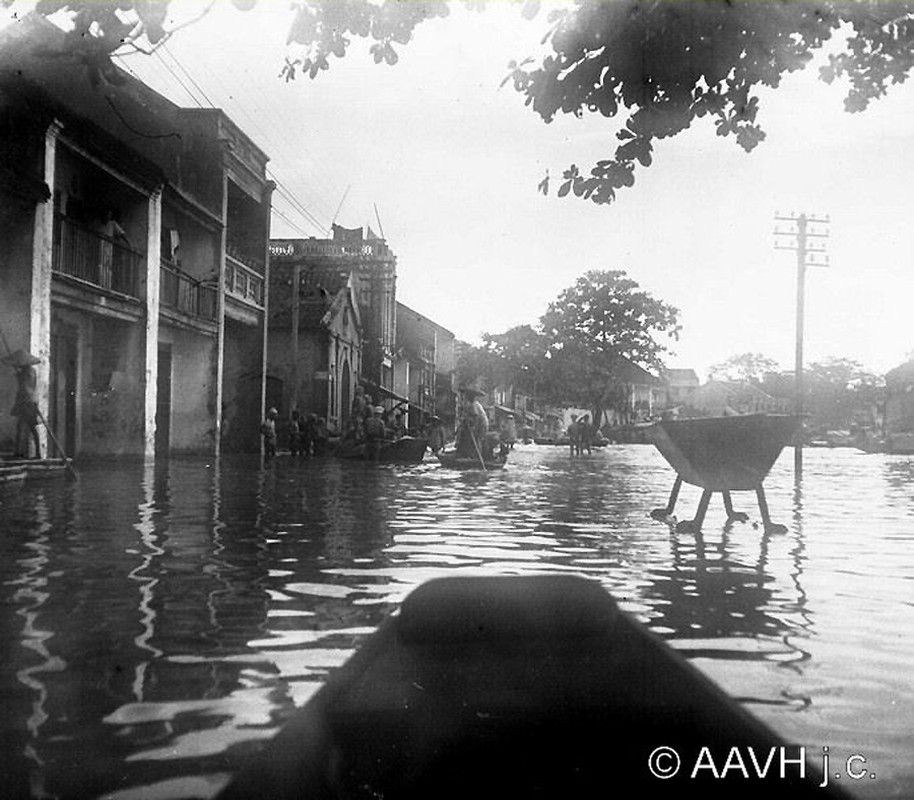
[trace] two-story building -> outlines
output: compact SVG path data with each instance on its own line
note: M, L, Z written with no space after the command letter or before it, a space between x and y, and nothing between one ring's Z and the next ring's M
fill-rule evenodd
M357 381L362 383L375 402L394 395L393 356L396 331L396 258L385 241L369 231L364 237L361 229L350 230L334 225L332 239L273 239L270 244L270 296L273 307L270 321L268 378L270 402L285 416L293 410L325 416L330 429L344 430Z
M397 301L396 334L396 356L394 360L394 393L409 400L407 423L410 429L421 430L429 421L432 416L439 416L447 425L453 425L456 409L456 390L454 384L455 360L455 337L453 333L426 316Z
M0 57L0 155L5 203L0 223L0 318L8 346L37 356L38 406L67 455L161 455L176 451L215 452L223 444L255 449L264 399L265 289L271 184L265 179L266 156L219 110L182 109L124 72L117 83L93 83L87 70L64 55L52 59L35 48L60 49L61 32L40 17L5 32ZM0 449L12 438L13 419L0 419ZM0 403L11 402L11 381L1 382Z

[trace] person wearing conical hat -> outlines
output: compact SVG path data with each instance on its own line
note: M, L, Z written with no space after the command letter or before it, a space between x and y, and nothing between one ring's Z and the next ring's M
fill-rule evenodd
M37 402L37 374L33 365L40 363L40 359L19 350L3 360L12 365L16 375L17 391L11 413L17 420L14 457L29 459L30 441L34 444L35 459L41 459L40 441L37 428L39 420L39 412Z
M485 457L488 428L488 417L479 399L485 393L472 386L466 386L460 389L462 403L461 408L461 414L462 418L456 434L456 448L458 456L469 458Z

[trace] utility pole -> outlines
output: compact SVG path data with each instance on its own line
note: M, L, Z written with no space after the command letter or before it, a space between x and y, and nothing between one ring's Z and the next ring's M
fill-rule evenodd
M300 379L299 370L299 327L300 305L301 263L297 260L293 267L291 294L291 358L292 362L291 377L292 388L289 412L298 409L299 386Z
M829 217L821 218L791 212L790 215L782 216L776 213L775 218L776 225L780 222L788 223L788 227L785 231L776 227L774 233L776 238L775 249L790 250L796 252L797 280L796 310L795 389L795 413L802 418L804 407L804 382L803 378L804 362L803 347L804 343L805 277L807 267L818 266L828 266L828 256L825 250L825 243L815 240L828 238L829 234L827 230L821 230L816 227L829 223ZM795 446L795 471L798 476L802 471L802 434Z

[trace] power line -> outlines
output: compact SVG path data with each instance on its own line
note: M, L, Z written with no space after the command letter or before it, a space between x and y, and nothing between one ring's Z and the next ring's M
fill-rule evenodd
M167 45L164 41L160 49L166 53L174 62L180 70L199 92L206 102L212 108L217 108L210 99L194 78L188 71L177 57L168 49Z
M295 223L276 206L274 204L271 208L271 212L274 213L286 222L291 227L300 233L302 236L307 238L310 235Z
M158 58L159 63L171 76L196 106L200 108L204 107L201 97L210 108L217 108L206 92L179 59L169 50L163 46L153 52ZM293 211L301 217L307 225L312 226L323 232L328 229L293 193L271 170L267 169L267 174L276 184L279 195L284 198ZM240 111L249 119L265 138L263 131L255 119L237 99L231 98ZM277 209L277 214L304 236L310 235ZM162 54L163 50L169 56L181 73L180 74L167 62ZM140 80L136 73L130 70L132 74ZM192 90L188 84L192 84L196 91ZM277 126L277 130L282 130L282 126ZM181 75L185 75L186 81Z

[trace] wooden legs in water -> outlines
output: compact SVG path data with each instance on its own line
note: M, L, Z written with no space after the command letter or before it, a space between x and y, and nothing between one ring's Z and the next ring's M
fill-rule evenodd
M704 489L701 496L694 519L681 521L676 524L676 530L680 532L700 532L713 492L709 489ZM765 532L774 533L782 533L787 531L786 526L771 522L768 506L763 487L759 485L755 490ZM660 520L667 520L672 516L682 484L682 478L677 475L666 507L656 508L649 513L652 518ZM734 510L730 491L722 489L724 507L727 515L727 524L747 521L749 517L746 513Z
M665 520L672 515L678 496L681 487L683 482L681 477L677 475L670 496L667 506L653 509L650 513L651 517L658 520Z

